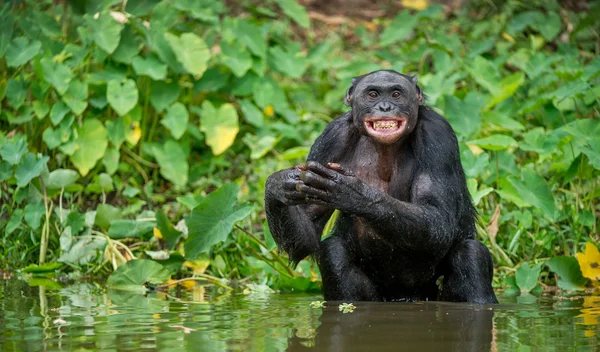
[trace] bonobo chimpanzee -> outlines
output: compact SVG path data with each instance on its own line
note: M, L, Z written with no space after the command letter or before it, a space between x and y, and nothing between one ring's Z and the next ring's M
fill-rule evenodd
M355 78L346 94L345 103L353 109L330 122L312 147L306 164L279 171L271 175L266 182L265 206L270 229L279 247L287 252L292 262L296 263L309 255L315 256L322 275L325 300L366 300L377 301L432 300L485 303L497 303L492 287L493 265L489 250L474 238L476 213L467 188L455 134L447 121L424 103L424 97L415 77L388 70L381 70ZM340 213L331 236L321 241L322 230L336 208ZM444 280L440 291L436 282L442 275Z

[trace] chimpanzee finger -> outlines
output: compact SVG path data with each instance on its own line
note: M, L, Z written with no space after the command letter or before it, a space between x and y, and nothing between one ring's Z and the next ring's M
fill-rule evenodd
M328 198L328 194L326 191L316 188L307 185L303 183L299 183L297 186L297 190L303 193L308 197L310 196L315 197L321 198L322 199L326 199Z
M341 166L341 164L337 163L327 163L327 167L340 173L347 176L354 176L354 173L351 171Z
M284 191L284 196L287 200L294 201L304 200L306 196L306 194L296 190L292 191Z
M306 202L307 204L320 205L327 206L330 204L324 201L319 198L311 196L307 196L306 198Z
M305 171L300 174L300 180L307 185L320 189L330 190L336 185L331 180L315 173L311 171Z
M306 171L307 169L306 165L297 165L293 167L296 168L294 169L301 171Z
M337 173L330 169L315 161L308 161L306 165L307 169L323 177L331 179L335 178Z

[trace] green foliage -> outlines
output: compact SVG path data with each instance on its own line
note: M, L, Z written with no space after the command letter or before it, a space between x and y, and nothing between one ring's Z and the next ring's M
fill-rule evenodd
M139 259L130 261L119 267L108 279L107 284L110 288L141 293L142 294L146 293L148 289L148 285L159 284L166 282L170 277L170 273L160 264L154 261L150 260Z
M319 287L317 266L305 260L292 271L263 224L264 182L271 172L303 162L314 140L332 118L344 111L343 97L352 77L385 67L416 75L431 105L445 115L456 131L469 187L483 224L489 224L490 234L480 231L480 237L491 249L501 279L522 261L532 262L559 255L571 257L588 242L597 242L600 189L600 60L597 55L598 5L588 12L509 0L496 7L481 1L450 14L437 4L419 12L404 11L363 25L352 19L336 32L309 18L308 11L295 0L279 0L262 4L208 0L94 1L83 7L57 6L51 0L10 2L0 8L0 224L0 268L25 266L47 255L48 260L89 272L106 274L135 256L158 259L173 272L203 274L232 279L255 278L257 282L284 290L311 290ZM567 258L547 261L562 288L585 285L570 270ZM526 291L535 287L541 268L521 265L514 285ZM134 241L135 250L129 255L123 242ZM257 206L237 206L237 199Z
M515 281L517 286L521 292L528 292L532 291L536 287L538 283L538 279L543 265L542 263L536 264L532 266L527 262L523 262L519 267L516 272L515 277Z
M557 285L562 289L571 291L580 290L584 290L589 280L585 279L582 275L579 263L575 257L561 256L557 256L546 262L546 264L552 272L558 275Z

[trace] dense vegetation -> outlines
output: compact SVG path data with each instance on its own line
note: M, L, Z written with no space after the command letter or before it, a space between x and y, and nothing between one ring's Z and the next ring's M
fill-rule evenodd
M291 271L265 228L262 202L265 178L273 171L303 162L313 141L333 117L345 110L342 99L351 77L383 67L417 75L430 103L450 121L458 136L469 187L481 218L479 237L491 250L497 267L496 286L524 262L518 287L532 290L544 263L562 278L575 275L567 287L582 288L587 284L573 258L588 242L597 243L600 205L600 22L600 5L583 12L560 7L558 1L504 2L473 1L467 7L451 12L436 4L421 11L405 10L392 17L365 21L349 19L334 26L310 20L307 10L293 0L243 1L235 5L216 0L121 0L53 1L7 2L0 10L0 229L0 269L16 269L34 263L46 265L25 269L32 272L58 271L74 276L105 275L132 258L144 258L157 277L197 277L224 285L240 280L282 289L309 290L320 286L317 268L307 260ZM588 260L600 260L591 248ZM543 280L552 284L555 275L546 275Z

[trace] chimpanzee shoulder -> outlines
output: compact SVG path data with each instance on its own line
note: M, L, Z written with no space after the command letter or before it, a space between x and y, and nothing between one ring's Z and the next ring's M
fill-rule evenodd
M347 152L348 145L352 145L353 140L360 138L358 130L354 127L353 122L352 111L348 111L335 119L329 123L319 137L315 141L311 148L310 152L308 156L308 161L317 161L322 163L338 161L343 154Z

